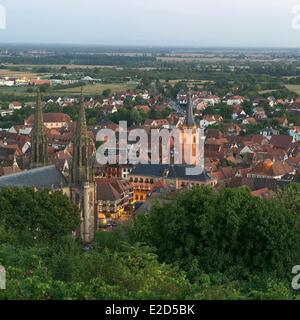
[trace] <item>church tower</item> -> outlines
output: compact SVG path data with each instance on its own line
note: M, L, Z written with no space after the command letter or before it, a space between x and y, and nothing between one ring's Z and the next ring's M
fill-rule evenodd
M185 126L190 128L195 127L195 123L193 111L193 107L192 96L190 92L189 97L189 98L187 114L185 121Z
M79 114L73 146L73 160L71 176L71 194L73 203L80 209L82 222L81 226L79 227L78 234L85 243L89 243L93 240L95 227L95 185L93 177L92 158L92 150L93 150L90 138L88 136L86 119L83 96L81 95Z
M34 125L32 130L31 139L31 161L30 163L31 169L42 167L48 165L48 147L47 138L46 134L43 120L42 107L42 103L40 93L38 89L36 108L34 118Z
M187 114L185 120L185 122L182 128L183 130L183 140L182 138L183 144L182 148L183 154L183 161L185 164L192 165L196 164L197 150L198 146L197 145L197 126L195 122L193 110L193 105L192 96L190 92L189 97L188 107Z

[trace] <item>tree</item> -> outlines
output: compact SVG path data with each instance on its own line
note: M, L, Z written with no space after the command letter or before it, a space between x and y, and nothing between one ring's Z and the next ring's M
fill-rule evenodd
M289 275L291 266L295 265L299 260L300 237L298 219L295 214L291 212L278 200L265 200L252 196L246 188L234 189L222 189L217 195L210 187L200 187L183 193L172 203L165 206L156 205L149 216L142 216L136 219L133 230L133 238L146 243L157 248L160 259L168 263L175 263L188 272L190 279L198 279L202 272L207 273L215 273L219 272L235 279L244 279L257 273L264 274L274 274L280 278Z
M111 89L106 89L102 92L102 96L105 98L108 98L109 97L111 93Z
M12 231L23 235L30 240L52 239L70 234L74 231L80 223L80 216L79 211L63 193L58 191L51 191L45 190L41 191L37 191L33 189L24 188L14 189L9 188L1 190L0 195L0 222Z

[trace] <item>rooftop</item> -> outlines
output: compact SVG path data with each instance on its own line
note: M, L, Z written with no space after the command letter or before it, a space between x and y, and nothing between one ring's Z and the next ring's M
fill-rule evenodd
M9 187L29 187L41 189L59 189L67 186L68 185L66 180L59 170L54 166L47 166L45 167L39 168L21 172L6 176L0 177L0 188Z

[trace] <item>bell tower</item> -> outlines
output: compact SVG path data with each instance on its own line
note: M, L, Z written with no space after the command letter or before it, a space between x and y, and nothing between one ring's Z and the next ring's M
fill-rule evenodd
M42 107L42 103L40 93L38 89L37 96L37 100L35 113L34 118L34 125L32 130L31 139L31 158L30 165L31 169L42 167L48 165L48 147L47 138L46 134L43 120Z
M197 147L198 142L197 135L197 126L195 122L193 111L193 105L192 96L190 92L189 94L189 98L187 114L185 120L185 122L182 128L183 140L182 138L183 144L182 148L183 154L183 162L189 165L193 165L196 164L197 151L198 145Z
M83 94L81 94L79 113L74 141L73 142L73 161L71 175L71 194L73 203L80 209L82 222L78 230L78 236L80 236L85 243L90 243L93 239L94 235L96 218L95 213L95 185L93 176L92 161L92 154L93 150L91 141L88 136Z

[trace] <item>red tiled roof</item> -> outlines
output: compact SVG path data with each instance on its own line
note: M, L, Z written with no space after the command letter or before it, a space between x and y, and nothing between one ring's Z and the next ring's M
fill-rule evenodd
M70 122L72 121L69 115L62 113L43 113L43 117L44 123L61 123ZM33 125L34 123L34 115L31 115L30 117L25 120L25 124L29 125Z
M281 148L287 150L291 145L293 141L293 138L291 136L285 135L273 135L270 140L270 145L271 143L274 147Z

